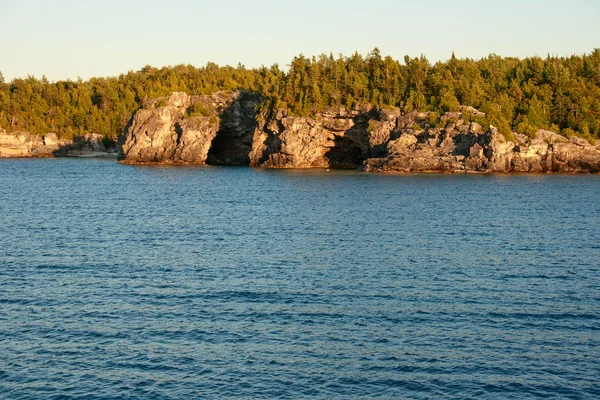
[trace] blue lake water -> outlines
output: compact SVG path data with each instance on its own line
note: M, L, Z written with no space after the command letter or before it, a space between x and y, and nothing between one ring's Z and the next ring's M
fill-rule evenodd
M342 171L278 171L228 167L156 167L126 166L100 159L44 159L36 160L0 160L0 399L301 398L600 398L600 175L414 175L384 176Z

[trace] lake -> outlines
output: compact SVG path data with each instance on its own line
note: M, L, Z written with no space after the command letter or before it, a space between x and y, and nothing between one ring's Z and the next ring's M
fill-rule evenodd
M263 170L240 167L127 166L103 159L0 160L0 399L296 398L598 398L600 394L600 175L374 175L348 171Z

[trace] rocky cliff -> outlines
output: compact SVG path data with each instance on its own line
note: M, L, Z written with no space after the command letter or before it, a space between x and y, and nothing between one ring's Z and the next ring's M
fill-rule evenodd
M552 132L541 130L532 138L513 132L514 141L507 140L493 126L485 129L475 122L469 122L466 116L483 115L476 110L465 106L465 112L446 113L434 127L429 121L429 114L414 112L402 115L398 108L385 108L348 112L344 110L319 114L312 118L289 117L282 109L268 116L260 115L260 123L254 137L251 165L264 167L291 168L329 167L336 168L358 168L371 172L600 172L600 146L593 146L585 140L574 137L568 139Z
M403 116L394 117L396 127L392 129L376 121L372 135L384 138L385 146L382 156L366 160L362 170L374 172L559 172L600 172L600 146L593 146L586 140L574 137L569 139L548 131L540 130L532 138L513 132L514 140L508 141L493 125L484 130L481 125L474 122L466 122L464 113L448 113L441 117L442 127L433 127L428 122L427 114L413 112Z
M285 110L277 110L273 112L262 112L258 119L259 124L255 132L250 160L250 166L276 168L358 168L371 154L368 129L369 121L369 112L354 110L349 112L344 109L340 109L318 114L313 118L289 116Z
M248 164L254 131L256 126L255 108L260 100L260 95L241 91L219 92L206 96L191 96L181 92L175 93L168 97L155 100L134 114L119 141L119 159L125 163L233 164Z
M235 92L219 92L209 96L190 96L184 93L176 93L168 97L156 100L133 116L121 139L120 160L130 163L161 162L165 163L222 164L248 164L255 167L280 168L358 168L371 172L600 172L600 146L595 146L580 138L566 138L543 129L531 137L515 133L509 141L492 126L485 128L470 119L474 116L483 115L471 107L463 107L464 112L448 113L435 121L426 113L412 112L404 115L398 108L377 108L365 107L352 110L334 109L308 117L297 117L289 115L286 110L265 110L257 114L256 109L261 100L260 95L239 91Z
M89 134L76 137L72 140L62 139L58 137L55 133L49 133L43 136L34 135L26 132L12 132L8 133L4 130L0 128L0 158L29 157L46 157L79 155L83 152L105 152L107 151L102 141L102 135L94 134Z
M540 130L532 138L513 132L514 141L505 139L492 125L485 130L478 123L465 121L463 113L448 113L441 118L443 127L433 127L427 121L427 114L415 113L395 117L396 128L390 129L376 121L373 135L385 138L384 155L366 160L363 166L364 171L383 172L427 172L431 171L448 172L600 172L600 146L593 146L586 140L574 137L569 139L548 131Z

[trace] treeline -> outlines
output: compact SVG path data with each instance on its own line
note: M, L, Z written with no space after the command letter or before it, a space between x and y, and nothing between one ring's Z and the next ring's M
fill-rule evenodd
M38 79L31 77L13 80L9 83L0 82L0 127L10 131L26 131L42 135L48 132L55 132L63 137L71 137L85 133L99 133L114 141L121 133L132 113L142 105L146 100L167 95L174 91L183 91L193 94L205 94L220 90L246 89L254 91L259 89L260 73L256 70L248 70L243 67L220 67L213 63L208 63L205 67L199 68L181 65L159 69L147 66L139 71L108 78L93 78L87 81L68 81L49 82L46 78Z
M460 105L472 106L487 114L486 121L498 127L505 133L513 131L530 134L541 128L552 130L567 136L576 135L592 139L600 137L600 48L582 56L516 59L492 55L479 60L457 58L453 55L448 61L431 64L425 57L411 58L406 55L402 61L382 56L377 48L365 56L356 53L349 57L326 55L308 58L301 55L293 59L287 72L274 65L269 68L220 67L212 63L200 68L182 65L158 69L148 66L139 71L108 78L95 78L88 80L50 82L30 77L5 83L0 75L0 127L12 131L27 131L39 134L54 132L66 137L92 132L100 133L113 141L121 133L131 114L148 99L166 95L174 91L184 91L193 94L205 94L220 90L241 89L262 92L266 99L264 107L285 107L294 115L307 116L333 106L351 108L367 103L380 106L399 107L406 111L415 109L439 114L458 110Z

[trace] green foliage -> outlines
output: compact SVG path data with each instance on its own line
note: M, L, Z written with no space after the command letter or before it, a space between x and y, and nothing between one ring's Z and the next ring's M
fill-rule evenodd
M568 138L575 136L577 136L577 132L570 128L567 128L563 130L562 129L561 134L564 136Z
M483 127L481 128L487 129L487 128L489 125L485 117L477 115L478 116L474 116L471 118L471 122L474 122Z
M188 108L187 113L186 112L187 117L203 116L206 117L212 116L212 114L210 110L200 103L196 103Z
M500 132L503 136L505 140L512 142L516 142L516 139L513 132L509 129L503 129L498 131L500 131Z
M573 137L579 137L584 139L587 140L590 144L595 145L596 143L597 138L596 138L592 136L588 133L581 132L577 132L570 128L567 128L560 132L562 135L568 138Z
M460 118L453 116L450 117L445 119L445 124L441 122L442 127L444 125L448 126L449 125L456 125Z
M376 122L375 124L374 120L369 120L368 126L367 129L368 132L372 132L375 128L376 126Z
M516 130L520 133L527 135L528 137L532 139L534 138L536 133L539 129L534 126L534 125L530 124L528 120L526 118L518 124L516 128Z
M106 148L110 148L115 147L116 143L116 142L108 137L109 136L104 135L102 139L102 142Z
M440 114L437 112L430 112L427 117L427 122L433 127L438 128L442 127L443 124L440 118Z
M415 110L432 112L430 124L437 125L434 117L448 111L458 111L461 104L474 107L486 113L485 119L466 114L465 120L497 126L506 138L511 138L513 130L531 135L540 129L552 129L562 132L575 132L578 136L592 139L600 137L600 48L581 56L516 59L492 55L479 60L452 58L432 65L425 57L413 58L405 56L401 62L385 56L376 48L365 56L355 53L348 57L323 54L317 57L296 56L285 73L276 65L249 70L241 65L220 67L212 62L200 68L187 65L159 68L147 66L138 71L109 78L94 78L87 80L50 82L44 78L29 77L4 83L0 74L0 127L12 131L22 130L42 135L53 131L63 137L93 132L115 141L134 111L155 98L165 96L175 91L183 91L193 95L209 94L216 91L241 89L262 93L265 99L261 109L287 108L290 115L308 116L331 107L344 107L349 110L368 103L374 106L400 107L406 112ZM211 116L207 109L189 109L189 115ZM158 107L166 104L159 101L153 106Z

